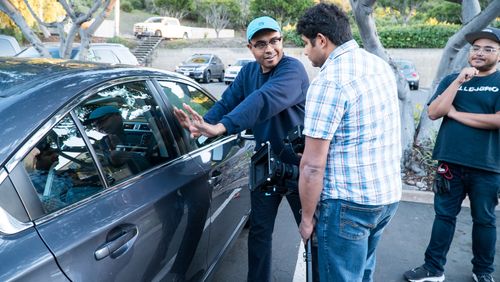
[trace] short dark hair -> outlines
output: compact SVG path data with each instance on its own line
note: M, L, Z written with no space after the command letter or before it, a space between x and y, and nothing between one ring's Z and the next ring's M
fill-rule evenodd
M296 27L297 33L304 36L313 42L319 32L326 37L333 43L338 46L348 41L353 39L347 15L339 8L332 4L320 3L308 9L305 13L299 20Z

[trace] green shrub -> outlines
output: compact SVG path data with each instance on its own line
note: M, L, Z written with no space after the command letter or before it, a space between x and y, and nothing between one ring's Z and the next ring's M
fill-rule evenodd
M455 34L459 30L460 26L458 25L432 25L420 24L408 26L396 25L378 27L377 31L384 48L443 48L446 44L449 38ZM303 46L300 36L299 37L293 29L292 31L284 32L285 42L299 46ZM361 46L362 42L358 29L353 29L353 37Z
M123 1L120 3L120 7L122 11L127 12L129 13L133 11L133 7L131 3L127 1Z
M283 36L284 44L286 45L293 46L297 46L301 47L303 46L303 42L300 35L297 34L295 30L284 30L283 32Z
M388 26L379 28L378 31L379 36L382 43L385 48L443 48L446 44L449 38L455 34L459 30L460 26L456 25L430 25L418 24L420 25L404 26Z
M134 40L124 38L115 36L116 37L108 38L106 39L106 43L116 43L121 44L131 49L135 48L137 46L137 42Z

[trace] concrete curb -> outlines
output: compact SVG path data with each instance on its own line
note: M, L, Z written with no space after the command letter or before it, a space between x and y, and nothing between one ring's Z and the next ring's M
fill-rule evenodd
M433 204L434 194L433 192L427 191L422 191L416 190L417 188L416 187L405 184L403 184L402 195L401 201L414 202L418 203ZM470 202L467 196L462 203L462 207L465 207L470 208ZM500 205L497 205L495 210L500 210Z

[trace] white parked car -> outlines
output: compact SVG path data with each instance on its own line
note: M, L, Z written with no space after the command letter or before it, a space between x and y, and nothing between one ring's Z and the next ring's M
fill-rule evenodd
M255 59L251 58L239 58L234 65L228 65L228 67L225 72L224 80L225 84L229 84L234 81L234 80L238 74L242 67L248 63L255 61Z
M11 36L5 35L0 35L0 56L13 56L18 53L21 49L19 44L15 38Z
M177 18L167 17L150 17L145 21L141 23L135 23L133 27L134 36L140 39L141 37L148 36L155 36L170 39L186 39L191 38L191 27L182 26Z

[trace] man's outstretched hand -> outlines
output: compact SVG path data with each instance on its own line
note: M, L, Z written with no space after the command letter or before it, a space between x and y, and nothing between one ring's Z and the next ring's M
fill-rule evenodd
M203 135L210 138L216 136L226 133L226 129L223 124L219 123L215 125L210 124L204 121L203 117L199 114L187 104L183 103L183 107L186 112L178 108L174 107L174 114L178 120L182 127L186 128L190 131L193 138L200 137L198 136Z

